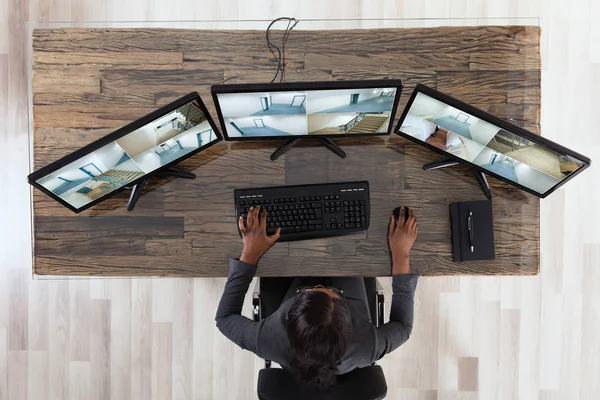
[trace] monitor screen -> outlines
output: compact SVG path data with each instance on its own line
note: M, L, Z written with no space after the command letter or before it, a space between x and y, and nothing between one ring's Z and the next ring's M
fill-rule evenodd
M386 135L390 133L394 114L401 88L396 86L391 81L381 87L381 80L370 86L368 81L361 81L359 87L352 87L354 82L329 82L331 88L317 89L303 89L302 84L298 84L297 89L267 85L261 90L248 91L241 87L237 90L229 90L225 93L217 91L214 96L226 139L237 140L251 138L263 138L322 135L333 136L374 135Z
M60 200L75 211L80 211L108 196L120 188L130 185L144 176L176 162L219 140L218 134L214 130L198 97L179 104L175 108L167 106L160 110L166 112L150 121L135 125L145 118L127 126L134 128L123 132L118 131L108 136L115 135L114 139L95 147L100 141L92 143L90 151L80 156L70 155L31 175L29 179L44 188L52 196ZM64 165L57 168L51 168L57 163Z
M546 195L573 174L586 167L590 163L588 159L543 138L500 120L483 112L433 90L420 85L415 91L398 125L397 131L413 141L423 143L455 158L465 161L478 167L481 171L492 175L542 197Z

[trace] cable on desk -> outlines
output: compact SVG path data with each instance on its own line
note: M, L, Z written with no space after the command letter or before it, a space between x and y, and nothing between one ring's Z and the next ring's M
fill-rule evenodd
M299 21L292 17L279 17L271 22L266 30L266 39L268 47L271 52L277 61L277 68L276 72L271 81L272 84L276 80L279 74L280 82L283 82L285 79L285 44L287 41L290 33L293 28L297 25ZM275 23L280 21L287 21L288 23L284 32L281 45L281 49L271 41L269 36L271 28ZM277 54L275 53L274 48L277 52Z

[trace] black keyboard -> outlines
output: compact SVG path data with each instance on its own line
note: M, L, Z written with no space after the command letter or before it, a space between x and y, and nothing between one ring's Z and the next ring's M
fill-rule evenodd
M267 234L272 234L281 226L281 236L279 241L291 241L345 235L367 230L370 218L369 185L367 181L349 182L258 188L242 189L235 189L234 196L236 215L236 222L240 215L246 218L249 208L259 206L267 213Z

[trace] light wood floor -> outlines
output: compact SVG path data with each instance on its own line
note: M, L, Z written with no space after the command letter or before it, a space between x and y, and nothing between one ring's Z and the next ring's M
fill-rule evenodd
M227 342L214 327L213 317L224 279L201 279L32 281L31 274L28 173L24 22L44 20L86 20L269 19L278 16L345 18L410 17L472 17L541 16L543 69L542 112L543 134L600 161L598 94L600 90L600 2L593 0L518 0L330 1L279 2L270 0L160 1L0 0L0 135L3 151L0 160L0 347L0 399L254 399L256 374L261 365L259 359ZM596 165L542 203L541 275L533 278L422 278L417 292L415 328L410 342L382 361L388 381L390 399L583 399L600 399L600 206L600 171Z

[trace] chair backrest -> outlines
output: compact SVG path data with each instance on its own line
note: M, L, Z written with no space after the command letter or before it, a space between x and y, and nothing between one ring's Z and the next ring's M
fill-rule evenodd
M296 382L291 375L281 368L265 368L259 372L257 392L260 400L303 400L307 399L316 400L330 400L334 399L353 400L376 400L383 399L387 393L387 386L383 371L379 365L371 365L367 367L356 369L346 374L339 376L337 384L329 390L320 392L312 390Z

